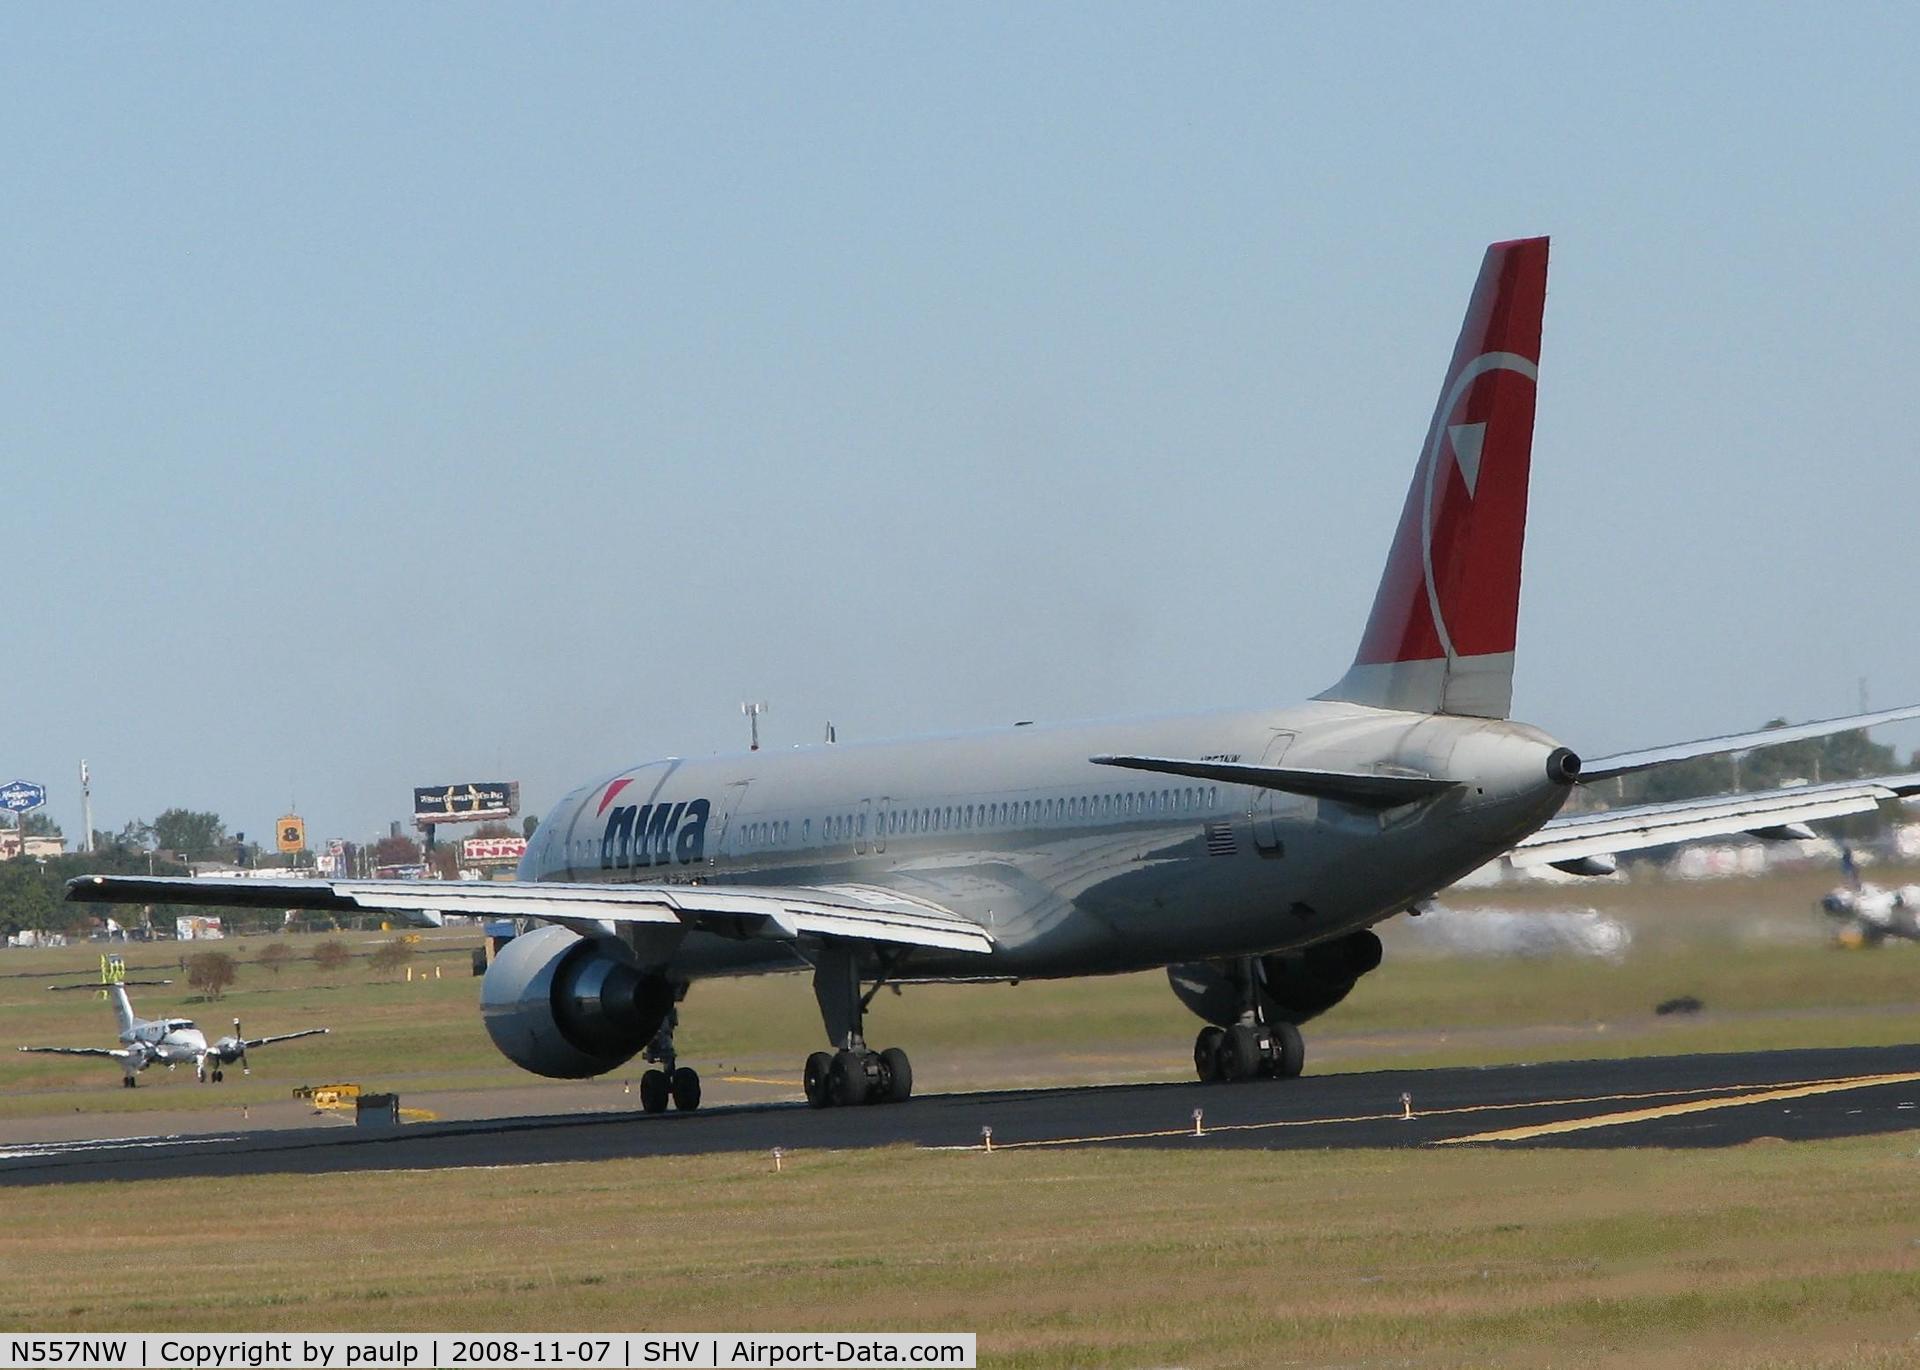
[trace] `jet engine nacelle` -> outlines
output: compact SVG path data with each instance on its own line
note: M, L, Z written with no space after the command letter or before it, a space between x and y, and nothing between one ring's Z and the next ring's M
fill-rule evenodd
M627 944L615 938L584 938L561 926L548 925L509 940L498 952L482 980L481 1005L484 1024L496 1047L516 1064L533 1073L554 1078L587 1078L618 1068L648 1044L674 1005L675 991L671 981L642 972Z
M1345 998L1360 977L1379 966L1383 953L1379 937L1369 930L1361 930L1302 950L1256 958L1256 989L1266 1021L1300 1024L1324 1012ZM1168 967L1170 984L1182 1003L1203 1020L1225 1028L1239 1021L1245 999L1233 963L1208 961L1177 964Z

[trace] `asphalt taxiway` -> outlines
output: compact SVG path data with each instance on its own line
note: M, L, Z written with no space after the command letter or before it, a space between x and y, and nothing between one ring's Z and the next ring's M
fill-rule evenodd
M1526 1065L1352 1073L1237 1084L1163 1083L934 1095L899 1105L817 1110L798 1104L740 1105L680 1114L601 1113L406 1125L396 1129L332 1127L0 1147L0 1185L510 1165L760 1150L853 1149L887 1145L981 1149L1005 1150L1089 1145L1253 1149L1489 1146L1685 1147L1735 1145L1767 1137L1795 1141L1920 1128L1920 1044L1905 1046L1632 1058Z

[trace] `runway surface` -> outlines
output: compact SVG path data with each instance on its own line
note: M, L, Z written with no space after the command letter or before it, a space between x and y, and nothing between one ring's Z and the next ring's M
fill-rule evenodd
M757 1150L853 1149L887 1145L981 1149L989 1127L995 1150L1086 1145L1256 1149L1487 1146L1673 1147L1735 1145L1765 1137L1796 1141L1920 1128L1920 1046L1916 1046L1658 1057L1513 1066L1372 1072L1233 1084L1168 1083L937 1095L893 1105L815 1111L799 1104L721 1107L690 1114L603 1113L409 1125L393 1130L341 1127L0 1147L0 1185L507 1165Z

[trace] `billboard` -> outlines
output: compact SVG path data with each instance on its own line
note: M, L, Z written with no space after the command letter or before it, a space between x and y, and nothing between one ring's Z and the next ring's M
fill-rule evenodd
M276 826L277 847L281 853L296 853L305 849L306 839L304 819L296 815L289 814L281 817Z
M175 919L177 940L219 940L225 937L222 919L218 916L182 916Z
M511 817L519 811L519 782L479 782L420 787L414 789L414 819L417 824L478 821Z
M517 863L524 854L528 841L522 837L502 837L477 837L464 839L462 843L462 863L471 866Z

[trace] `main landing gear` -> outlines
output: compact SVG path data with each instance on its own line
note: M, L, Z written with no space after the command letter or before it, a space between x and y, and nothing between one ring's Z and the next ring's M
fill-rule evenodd
M697 1072L690 1067L677 1067L672 1035L677 1024L678 1011L675 1007L669 1009L654 1037L642 1054L644 1060L658 1065L643 1074L640 1083L641 1106L644 1112L657 1114L665 1111L670 1103L682 1113L697 1110L701 1099L701 1083Z
M1236 1081L1263 1078L1291 1079L1300 1075L1304 1064L1304 1042L1298 1027L1290 1023L1267 1023L1260 1003L1257 978L1260 970L1250 956L1237 963L1236 976L1242 989L1242 1009L1239 1021L1227 1027L1210 1025L1200 1030L1194 1045L1194 1063L1200 1081Z
M815 964L814 989L828 1037L839 1049L813 1052L804 1063L803 1081L807 1102L814 1107L907 1101L912 1091L912 1068L906 1053L897 1047L875 1052L867 1046L862 1029L865 1009L884 982L884 977L863 995L857 962L851 950L831 946L823 950Z

